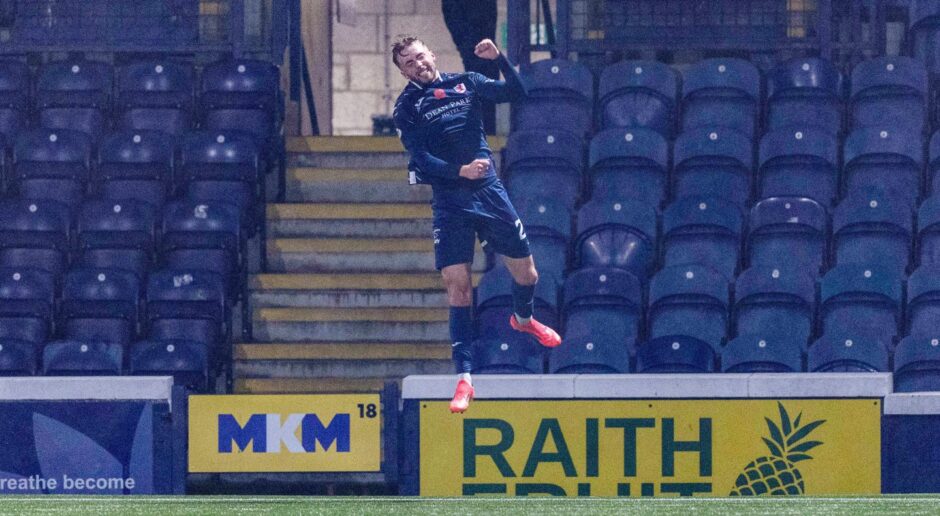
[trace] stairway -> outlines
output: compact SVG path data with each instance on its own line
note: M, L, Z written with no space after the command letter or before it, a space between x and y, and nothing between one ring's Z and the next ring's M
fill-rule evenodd
M377 391L388 380L396 381L409 374L444 374L452 372L446 297L434 266L429 187L407 185L406 156L396 138L366 137L317 137L288 140L289 164L286 180L286 203L267 205L267 271L250 277L250 306L253 342L236 344L234 356L235 391L245 393L353 392ZM474 266L476 282L486 261L478 245ZM497 140L490 142L499 149L504 142Z

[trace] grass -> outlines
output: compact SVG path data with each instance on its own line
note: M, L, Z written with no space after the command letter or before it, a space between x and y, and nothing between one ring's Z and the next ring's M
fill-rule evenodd
M580 499L520 498L428 499L385 497L284 497L218 496L142 497L11 496L0 498L0 514L92 514L151 515L252 514L371 515L420 514L450 516L469 514L507 514L622 515L641 514L645 515L686 514L702 515L719 514L816 515L903 514L940 514L940 496L909 495L843 498L796 497L792 498L741 498Z

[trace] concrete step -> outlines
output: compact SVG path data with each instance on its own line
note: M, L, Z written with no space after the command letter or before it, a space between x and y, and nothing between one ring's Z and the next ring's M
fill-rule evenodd
M385 360L322 361L312 360L284 361L236 361L233 368L234 374L240 378L258 377L275 378L334 378L387 377L402 378L409 375L422 374L447 374L453 371L452 359L442 360L399 360L395 361Z
M388 360L449 360L451 356L450 345L444 341L439 342L422 342L418 343L402 342L307 342L290 343L262 342L236 344L234 348L234 359L239 361L282 360L319 360L323 361Z
M432 234L432 215L430 206L424 204L311 203L306 204L268 204L267 212L268 236L311 237L386 237L426 237Z
M424 185L409 185L407 167L404 165L392 168L289 168L286 174L286 200L290 202L344 203L428 203L432 197L431 187Z
M387 381L401 384L401 378L370 377L352 378L333 377L311 378L248 378L239 376L234 379L234 392L241 394L274 394L289 393L293 394L308 393L369 393L381 391Z
M408 159L398 138L394 137L350 136L327 136L323 137L301 137L287 139L288 163L292 166L306 166L351 168L355 167L386 168L394 167L403 168L407 166ZM505 136L490 136L487 142L496 155L505 146Z
M267 252L268 262L268 270L272 272L425 272L434 270L433 241L429 238L366 238L362 239L340 238L276 238L268 240ZM474 263L474 270L483 270L485 266L485 257L478 243Z
M294 342L317 341L378 341L441 342L449 339L448 308L258 308L253 311L253 336L256 341Z
M439 273L427 273L373 274L259 274L249 278L251 306L256 308L267 307L439 307L447 306L447 299ZM479 283L480 274L474 274L474 286Z

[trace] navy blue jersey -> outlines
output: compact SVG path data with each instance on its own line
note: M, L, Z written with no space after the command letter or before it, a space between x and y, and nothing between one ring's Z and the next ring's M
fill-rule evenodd
M486 177L473 181L458 176L460 168L478 158L492 159L492 153L487 144L483 126L481 102L483 98L500 103L526 97L526 90L518 74L506 58L501 53L497 61L506 81L494 80L475 72L459 73L440 73L440 78L427 85L410 82L397 99L394 111L394 120L403 145L410 155L409 176L411 184L431 184L435 192L456 188L476 188L491 183L496 177L492 167Z

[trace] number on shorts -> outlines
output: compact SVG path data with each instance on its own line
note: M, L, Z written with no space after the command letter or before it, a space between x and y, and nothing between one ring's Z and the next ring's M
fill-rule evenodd
M519 237L520 240L525 240L527 237L522 223L520 219L515 220L515 225L518 229Z

